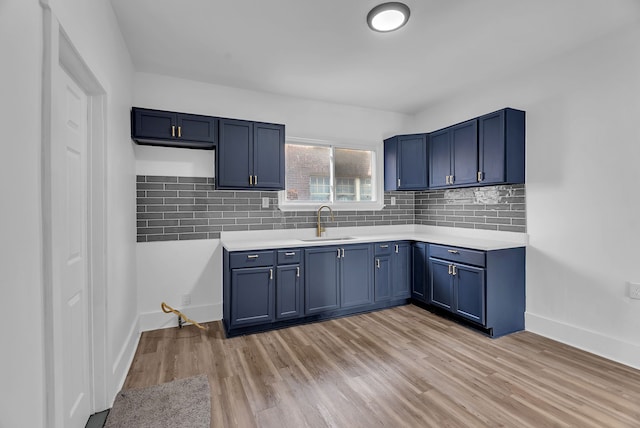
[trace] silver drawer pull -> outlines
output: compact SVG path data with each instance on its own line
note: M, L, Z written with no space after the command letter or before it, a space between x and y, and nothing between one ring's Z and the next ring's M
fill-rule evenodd
M255 259L259 258L259 255L248 255L247 258L250 259Z
M380 248L388 248L388 245L380 245Z
M448 250L449 253L454 254L459 254L459 251L455 250Z
M285 256L293 256L297 253L293 252L287 252L286 251Z

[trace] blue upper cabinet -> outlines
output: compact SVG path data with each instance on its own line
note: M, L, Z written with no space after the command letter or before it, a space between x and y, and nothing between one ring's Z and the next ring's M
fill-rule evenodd
M426 134L419 134L395 136L384 141L385 171L385 190L417 190L466 187L502 184L516 184L525 182L525 111L508 108ZM425 185L424 177L428 177L428 181Z
M498 184L504 183L516 184L525 182L525 111L508 108L482 116L478 119L479 127L479 158L478 179L481 185Z
M284 153L285 131L284 125L270 124L230 119L219 119L220 138L216 155L217 167L216 187L220 189L261 190L284 190Z
M133 107L131 113L131 138L139 144L163 146L182 148L213 149L217 141L217 118L213 117L157 110L137 108Z
M396 190L425 190L427 187L428 169L427 160L427 138L426 134L414 134L410 135L403 135L390 138L384 141L384 157L385 191Z
M429 137L429 188L458 187L477 183L478 147L477 120L475 119L448 128L431 133Z

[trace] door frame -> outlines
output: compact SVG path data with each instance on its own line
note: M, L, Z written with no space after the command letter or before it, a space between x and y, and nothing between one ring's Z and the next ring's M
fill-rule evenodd
M61 363L59 355L60 337L64 332L60 331L53 287L52 265L54 260L52 236L52 194L51 183L52 167L51 144L53 140L52 112L58 102L55 86L61 67L71 76L87 95L88 120L87 125L87 213L88 303L89 360L90 368L89 386L91 413L109 408L108 398L106 312L107 256L106 211L106 112L107 100L104 88L73 45L51 9L50 0L39 0L43 10L43 59L41 187L43 250L42 256L43 272L43 331L45 375L44 381L45 407L45 417L52 427L60 427L62 419L61 410L56 400L61 387Z

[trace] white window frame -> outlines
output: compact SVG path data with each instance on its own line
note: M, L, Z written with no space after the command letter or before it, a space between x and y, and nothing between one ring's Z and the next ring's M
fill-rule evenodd
M366 150L372 152L372 197L375 201L308 201L302 202L286 200L286 190L278 191L278 206L281 211L305 211L316 210L323 205L328 205L335 211L374 211L381 210L384 206L384 188L383 181L384 177L383 152L383 148L382 141L371 144L350 141L344 142L316 139L312 139L296 137L286 137L286 143L305 145L311 145L344 149ZM331 194L335 200L335 184L333 159L331 159L331 173L330 171Z

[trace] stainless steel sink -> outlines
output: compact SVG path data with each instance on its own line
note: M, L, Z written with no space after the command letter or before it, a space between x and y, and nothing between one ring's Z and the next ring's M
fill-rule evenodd
M338 241L351 240L356 238L354 237L317 237L315 238L306 239L302 239L299 241L308 242L313 242L332 241Z

